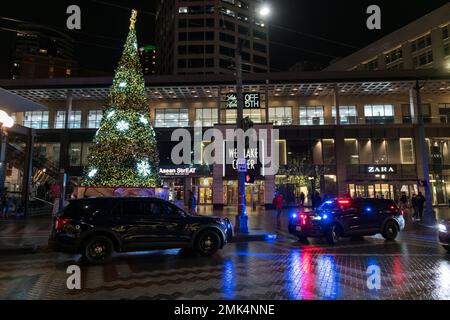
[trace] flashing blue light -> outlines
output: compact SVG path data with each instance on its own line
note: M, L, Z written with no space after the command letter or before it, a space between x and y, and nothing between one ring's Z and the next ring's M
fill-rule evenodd
M368 207L364 209L366 210L364 211L368 212L372 212L372 208Z
M292 218L295 219L298 217L297 214L293 213L295 214L292 214Z
M325 214L321 217L324 219L328 219L328 215L326 214Z
M327 204L331 204L334 202L330 200L329 200L324 202Z
M275 240L277 239L277 235L273 234L270 234L266 236L266 240Z

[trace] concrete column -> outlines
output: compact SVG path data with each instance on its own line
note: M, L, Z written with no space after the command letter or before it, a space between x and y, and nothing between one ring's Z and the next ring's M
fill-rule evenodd
M219 85L218 91L216 103L216 105L218 113L218 123L219 125L222 124L221 107L221 101L222 89ZM225 122L224 120L223 122Z
M29 129L29 133L27 137L27 142L25 150L25 159L23 179L22 198L22 205L24 209L25 215L28 213L28 209L29 199L31 191L31 187L33 170L32 159L33 161L33 151L35 136L35 129Z
M70 118L72 110L73 102L73 95L72 90L68 90L67 92L66 101L66 110L65 125L65 129L69 129L70 127Z
M382 52L379 56L378 54L377 60L378 58L378 69L381 70L385 70L386 68L386 63L385 56Z
M338 196L344 196L347 192L347 181L346 183L347 175L347 166L346 162L345 151L344 153L345 148L344 129L340 126L336 129L335 136L335 149L337 177L337 186Z
M433 67L436 69L441 69L445 67L444 64L444 45L442 36L442 32L440 27L436 28L431 31L432 44L433 58Z
M269 121L269 110L270 106L269 93L269 80L266 80L265 91L265 123L268 123Z
M341 123L340 110L339 91L339 87L338 84L335 84L334 89L334 101L336 112L336 122L335 122L338 127Z
M403 68L408 70L413 69L413 62L412 57L411 46L409 42L404 42L406 43L402 44L402 52L403 64Z
M0 144L1 142L0 149L0 186L1 190L0 191L3 191L5 184L6 169L7 165L6 158L6 154L8 142L8 138L7 134L2 127L1 129L0 127Z

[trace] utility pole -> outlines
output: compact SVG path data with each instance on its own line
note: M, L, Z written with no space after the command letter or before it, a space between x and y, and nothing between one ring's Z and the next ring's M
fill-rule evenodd
M422 170L424 182L425 200L426 200L425 204L424 217L425 224L432 225L436 225L436 218L435 213L432 206L432 197L430 185L429 170L429 163L428 159L429 151L427 147L425 133L424 120L422 107L421 94L421 89L424 87L420 85L419 80L417 80L414 89L416 93L417 115L417 131L418 129L417 135L419 139L419 145L420 149L416 154L422 157Z
M235 55L236 79L237 110L237 129L240 129L244 130L243 115L244 104L243 87L242 64L242 55L243 41L245 41L238 38L237 43L237 47ZM239 169L237 173L238 183L238 213L236 217L235 229L236 233L247 234L248 232L248 216L246 211L245 190L245 177L246 173ZM245 146L244 149L237 149L238 167L240 161L245 162Z

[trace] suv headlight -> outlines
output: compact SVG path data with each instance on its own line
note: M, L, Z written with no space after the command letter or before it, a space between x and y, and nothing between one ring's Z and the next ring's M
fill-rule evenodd
M447 232L447 229L446 225L442 224L439 224L438 227L439 232L447 233L445 232Z

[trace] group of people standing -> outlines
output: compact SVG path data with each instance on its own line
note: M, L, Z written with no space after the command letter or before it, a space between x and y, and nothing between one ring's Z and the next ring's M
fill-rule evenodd
M284 200L281 194L278 192L275 196L272 202L272 204L275 208L277 213L277 224L280 225L280 221L283 207L284 203ZM323 202L323 200L319 192L315 191L312 195L310 200L312 209L314 210L321 206ZM301 192L298 199L298 202L301 208L305 207L306 201L306 195L302 192ZM324 196L324 200L328 197Z
M418 194L413 194L411 199L409 199L405 192L402 192L399 201L400 208L406 211L410 208L412 208L413 212L412 219L415 221L421 221L423 218L423 214L426 200L422 193L418 191Z

